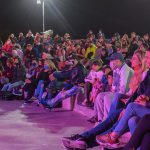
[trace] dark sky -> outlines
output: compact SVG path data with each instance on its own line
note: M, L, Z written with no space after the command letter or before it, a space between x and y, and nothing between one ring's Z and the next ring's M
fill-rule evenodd
M150 0L45 0L46 5L45 8L46 14L45 19L46 29L53 29L55 33L64 34L62 33L69 32L75 38L79 38L84 36L90 28L95 32L102 28L106 35L110 35L115 32L125 33L129 33L133 31L140 33L150 32ZM42 7L36 3L36 0L0 0L0 35L3 37L12 32L17 34L21 31L25 33L30 29L34 32L38 32L42 31Z

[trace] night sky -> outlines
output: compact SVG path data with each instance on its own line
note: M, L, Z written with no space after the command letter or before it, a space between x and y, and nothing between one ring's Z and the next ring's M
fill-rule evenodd
M53 29L55 33L62 34L66 32L70 32L73 38L83 38L90 28L96 33L99 29L103 29L107 36L109 36L116 32L123 33L129 33L133 31L140 33L150 32L150 0L45 0L45 8L46 14L45 18L46 30ZM42 5L37 5L36 0L0 0L0 35L3 39L12 32L16 34L20 32L26 33L30 28L34 33L42 31Z

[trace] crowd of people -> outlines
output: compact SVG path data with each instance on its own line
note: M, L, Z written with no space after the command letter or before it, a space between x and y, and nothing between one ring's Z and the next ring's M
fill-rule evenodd
M54 37L53 32L48 34L40 33L33 34L30 29L27 34L20 33L17 38L12 32L4 44L0 41L0 96L7 99L17 96L21 97L24 101L22 106L25 107L25 105L36 101L38 105L49 109L53 109L64 100L69 97L76 96L79 92L83 92L85 99L81 104L85 107L89 107L94 109L94 116L88 119L88 121L96 124L93 128L85 132L69 137L64 137L62 140L65 147L69 149L85 149L96 146L100 142L107 143L113 145L119 142L119 137L129 130L133 136L126 147L125 145L125 150L136 149L139 147L144 150L149 149L149 123L150 105L149 101L150 93L150 38L147 33L141 36L134 32L129 35L125 34L121 36L119 33L115 33L111 38L106 38L104 33L101 31L96 35L90 30L84 39L73 40L67 32L64 36L56 35ZM138 129L143 125L143 121L147 126L142 133ZM138 134L139 139L135 139Z

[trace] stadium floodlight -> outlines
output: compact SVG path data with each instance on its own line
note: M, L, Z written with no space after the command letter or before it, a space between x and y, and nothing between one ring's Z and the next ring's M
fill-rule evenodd
M43 23L43 33L45 30L45 4L44 0L37 0L37 4L40 5L42 4L42 9Z
M37 4L40 4L41 6L41 0L37 0Z

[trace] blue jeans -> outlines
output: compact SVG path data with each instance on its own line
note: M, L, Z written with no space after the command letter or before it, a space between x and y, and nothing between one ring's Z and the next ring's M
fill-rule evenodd
M41 100L44 89L43 83L44 85L44 80L40 80L38 83L37 87L35 91L34 96L40 100Z
M14 88L25 84L24 83L23 81L17 81L19 82L9 83L5 84L1 90L2 91L7 91L11 92L13 89Z
M96 136L100 134L105 134L110 132L116 127L118 123L118 119L119 115L122 110L123 109L118 109L117 111L113 113L109 116L108 117L107 119L100 123L95 127L81 134L80 135L84 138L88 140L88 146L91 147L96 146L95 140L96 142Z
M53 107L54 107L63 100L67 98L75 95L81 91L81 87L75 86L72 87L72 88L66 91L62 91L58 93L58 94L55 98L49 99L48 99L46 103L47 103L48 106Z
M142 118L144 115L149 114L150 114L150 108L148 108L139 104L135 103L132 103L128 104L128 105L125 112L123 116L119 122L117 126L114 130L115 133L119 136L121 136L125 131L128 127L128 123L129 119L133 117L134 116L136 116Z
M122 101L120 100L126 97L125 95L117 92L118 93L114 93L114 95L110 108L108 115L110 115L118 109L122 108L124 105Z
M141 147L141 150L149 150L150 144L150 131L149 133L150 129L149 131L150 127L150 115L145 115L139 122L137 127L134 132L130 140L126 146L125 146L124 150L128 150L133 148L139 150Z
M129 129L132 135L133 133L134 132L136 128L138 123L139 123L140 119L141 118L137 116L133 116L133 117L129 119L128 123Z

